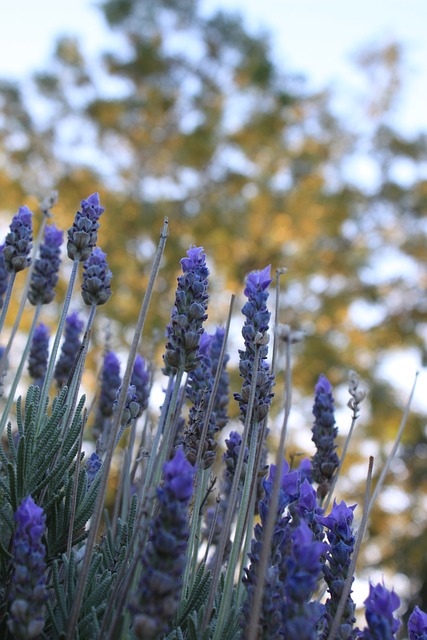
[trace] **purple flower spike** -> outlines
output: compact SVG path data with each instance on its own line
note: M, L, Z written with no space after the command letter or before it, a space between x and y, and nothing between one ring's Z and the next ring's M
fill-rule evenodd
M143 569L138 589L131 601L130 608L133 615L133 629L137 638L148 640L160 639L167 632L178 606L182 585L182 580L185 567L188 532L188 507L193 491L193 478L195 470L186 459L182 450L178 449L174 457L164 464L164 483L158 490L159 513L151 524L150 533L150 540L142 560Z
M3 254L3 250L5 246L3 243L0 247L0 310L3 306L3 298L8 286L9 278L9 273L6 267L5 260Z
M137 354L135 360L131 378L130 384L135 386L135 392L138 398L139 408L139 417L148 406L150 386L150 371L143 357Z
M84 261L88 259L97 241L97 233L100 225L98 221L104 210L100 203L99 197L98 193L94 193L85 200L81 200L81 211L77 212L72 226L68 231L67 253L69 258L73 260Z
M271 374L266 360L268 352L268 334L270 315L266 303L269 295L267 289L271 282L270 273L270 265L261 271L254 271L247 276L246 285L244 292L248 299L242 309L242 313L246 318L242 331L245 347L245 351L239 350L240 359L239 364L240 375L243 379L241 393L235 393L234 397L239 403L242 421L245 422L252 378L255 373L257 381L253 417L254 423L261 423L268 413L273 395L272 390L274 383L274 378ZM259 362L258 371L254 372L254 365L255 355L257 348L259 352Z
M400 621L393 616L393 612L400 606L400 599L394 591L389 591L383 584L371 585L368 597L364 602L366 608L365 615L368 625L362 633L361 637L365 640L381 640L385 639L389 640L393 639L400 626Z
M41 322L35 329L31 345L28 362L28 370L30 375L34 381L34 383L41 387L43 383L46 372L49 353L49 338L50 336L48 327Z
M92 453L90 457L85 461L85 465L87 477L87 484L88 490L95 479L98 472L102 465L102 461L100 457L96 453Z
M167 342L164 357L165 367L164 372L168 375L180 369L186 372L192 371L198 367L200 362L199 349L200 338L203 333L203 323L207 317L206 313L208 296L207 292L209 271L206 265L206 258L202 247L191 247L187 252L187 257L181 260L183 275L179 276L174 306L172 310L171 321L167 328Z
M316 521L328 529L327 536L330 546L329 550L326 555L327 563L322 567L330 596L325 603L325 610L323 624L322 640L326 640L340 600L341 595L347 576L355 541L352 526L354 516L353 512L356 506L347 507L344 501L338 504L334 501L333 508L328 516L315 516ZM355 621L355 604L349 594L342 617L337 638L350 638Z
M110 282L112 278L112 274L108 267L106 259L106 254L96 246L90 256L84 264L82 288L82 298L86 305L102 305L106 303L111 296Z
M114 405L121 382L120 369L120 361L114 352L110 351L104 355L101 376L101 386L98 404L92 429L94 438L96 442L97 454L102 455L106 450L111 422L111 417L113 413Z
M61 350L60 356L55 366L54 377L58 387L61 388L66 384L71 373L77 356L78 356L81 345L80 335L84 326L84 322L79 317L78 312L72 312L66 319L64 335L64 339Z
M35 305L42 304L49 304L54 298L55 294L54 290L58 281L58 271L60 264L60 254L63 237L63 232L53 224L46 227L44 235L44 241L40 248L40 256L35 262L28 293L28 298L31 304Z
M409 617L408 624L409 640L427 640L427 614L421 610L418 606L415 606L414 610Z
M336 451L336 445L335 441L338 433L338 429L335 425L334 408L334 400L331 392L332 387L325 375L321 374L315 388L315 399L313 409L313 413L315 420L312 429L312 440L316 446L316 452L312 459L312 476L314 481L318 483L318 495L321 501L327 494L331 485L332 479L339 464L339 459Z
M14 535L12 552L14 570L9 599L10 600L8 627L14 638L21 640L38 637L42 633L44 625L43 610L47 597L45 571L46 567L45 558L46 550L41 541L45 531L45 516L43 510L35 504L30 495L22 501L15 514L16 529Z
M249 297L255 294L268 288L272 281L272 278L270 277L271 265L269 265L262 270L252 272L247 276L246 286L244 292L244 296Z
M31 262L29 255L32 247L32 212L25 206L19 208L18 212L13 218L10 227L10 231L7 235L5 241L5 246L3 250L3 256L6 268L10 273L16 273L23 270L28 267Z

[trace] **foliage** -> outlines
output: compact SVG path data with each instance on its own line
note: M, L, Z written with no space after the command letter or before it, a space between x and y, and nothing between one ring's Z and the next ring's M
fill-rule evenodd
M195 0L105 0L100 9L116 43L96 60L86 59L78 41L68 36L57 42L51 63L24 84L2 82L0 89L0 180L3 208L11 211L24 201L30 208L53 187L61 194L54 216L64 228L82 193L99 191L106 209L99 239L119 284L109 305L112 348L128 349L140 298L147 285L154 251L153 232L168 214L173 230L156 287L157 299L146 322L155 351L160 349L151 329L162 330L169 319L169 307L179 259L190 243L203 244L214 269L210 287L218 302L209 313L219 323L226 316L227 291L240 291L243 275L264 264L287 267L286 288L281 294L282 322L306 334L304 346L298 345L294 384L303 400L310 396L320 371L325 370L334 387L344 391L348 369L357 369L370 388L363 442L366 436L380 441L379 458L386 459L385 443L392 437L400 418L402 398L380 375L392 354L411 347L422 365L426 361L425 248L425 217L427 182L419 167L426 157L426 135L407 136L393 127L393 113L405 72L402 48L394 42L360 55L358 63L368 86L364 95L355 97L351 115L344 121L333 110L334 95L327 91L310 93L301 79L276 60L267 36L249 33L239 15L203 13ZM422 518L425 490L425 416L414 413L397 455L410 509L391 514L378 508L371 516L370 535L382 548L382 558L411 577L413 591L420 594L419 605L427 608L424 523ZM103 328L95 324L85 374L89 390L96 386L96 367L104 340ZM59 282L59 300L64 300L68 274ZM361 462L356 446L347 457L349 463ZM12 317L18 312L19 296L11 301ZM392 490L400 479L388 476ZM23 330L29 331L28 319L23 318ZM360 174L371 176L367 185ZM238 373L231 373L236 388ZM299 444L289 444L298 454ZM232 418L239 408L231 406Z
M38 327L36 320L52 301L43 299L27 311L34 317L20 363L7 371L15 377L5 389L1 428L7 431L0 445L0 633L5 640L37 637L52 640L135 638L159 640L313 639L375 637L384 629L394 639L400 623L392 614L401 600L383 584L372 586L366 602L366 627L356 627L355 606L351 593L357 557L374 500L384 481L382 476L371 496L372 462L368 474L363 516L356 539L353 524L355 505L347 507L343 500L327 510L348 448L337 454L332 384L322 373L315 388L313 438L317 451L292 470L283 457L289 411L285 417L275 465L271 463L265 440L276 372L269 360L270 313L267 306L271 281L270 267L248 273L244 294L248 301L242 306L244 349L239 351L242 389L233 395L241 410L242 433L231 432L227 452L216 464L223 478L217 493L212 470L218 450L218 435L226 425L229 383L225 363L229 326L207 335L209 272L203 247L191 246L183 259L166 338L163 373L168 381L160 411L149 405L148 370L137 351L168 234L165 220L145 297L136 324L122 378L117 356L109 350L103 359L102 390L89 404L81 389L96 313L109 300L111 275L102 249L93 245L90 255L67 251L73 265L53 342L41 374L14 406L15 394ZM80 294L87 311L86 330L64 386L55 392L55 366L80 268L83 272ZM74 246L85 247L93 237L90 203L102 210L97 193L84 200L68 233ZM349 389L354 423L366 395L353 375ZM411 640L423 631L425 613L418 608L413 613L409 628ZM10 279L5 294L2 319L8 316L15 280ZM0 359L0 367L8 370L8 355L13 353L13 335ZM186 439L197 418L200 425L190 451ZM113 498L109 496L117 463L121 469ZM50 286L53 272L49 267L37 275ZM114 373L113 394L104 393L112 368ZM298 337L289 330L285 339L288 351ZM290 397L292 372L288 360L286 396ZM52 205L42 210L42 224L51 214ZM212 493L216 493L217 507L212 518ZM12 251L19 247L20 238L11 239ZM394 456L394 448L384 468L385 473ZM56 271L58 255L50 256ZM27 286L33 271L27 267ZM27 265L38 262L27 256Z

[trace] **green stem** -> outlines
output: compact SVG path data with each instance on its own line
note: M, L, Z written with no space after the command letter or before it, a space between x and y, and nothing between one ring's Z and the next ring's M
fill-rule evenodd
M21 359L12 384L9 393L6 405L4 409L0 425L0 436L2 434L8 418L10 410L14 400L16 390L20 381L23 369L30 349L33 336L40 313L41 309L41 305L37 305L31 326L28 335L26 345L22 354Z
M217 623L213 640L220 640L229 612L234 578L234 573L240 551L241 538L247 514L246 510L250 507L249 502L251 482L251 475L255 462L259 425L254 424L252 429L249 455L236 528L236 532L231 551ZM208 617L213 605L214 597L222 566L222 560L226 543L228 539L235 511L238 489L243 468L244 455L252 420L257 381L257 375L252 375L250 391L242 440L229 498L229 503L225 518L223 533L221 537L212 577L212 581L204 621L204 628L208 623ZM259 346L256 344L253 368L253 372L257 372L259 367Z
M75 635L81 606L87 583L92 555L98 532L104 505L108 481L114 450L115 442L120 428L122 414L126 403L127 393L139 344L143 330L149 306L168 235L168 221L166 217L161 231L158 247L145 294L138 318L130 350L119 396L117 409L109 436L106 455L103 464L103 473L101 479L94 511L86 544L86 550L78 581L74 600L69 619L66 640L72 640Z
M38 411L36 421L38 432L40 431L40 423L42 414L44 410L46 400L53 376L56 358L70 304L78 270L79 261L75 260L73 264L66 295L58 327L49 360L46 375L42 389Z

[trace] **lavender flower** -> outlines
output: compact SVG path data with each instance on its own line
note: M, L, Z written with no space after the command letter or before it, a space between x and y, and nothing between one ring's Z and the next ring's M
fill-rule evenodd
M241 393L234 393L235 399L239 402L242 421L245 421L252 379L254 372L254 364L256 349L259 349L259 365L256 374L256 390L253 415L253 421L260 424L267 416L273 395L272 390L274 383L274 376L270 374L266 359L268 351L268 333L270 313L267 309L266 302L268 298L268 287L272 280L270 276L270 265L263 270L252 272L248 275L244 292L248 299L241 311L246 317L242 333L246 350L239 350L240 359L239 366L240 375L243 380Z
M75 361L80 349L81 345L80 335L84 326L84 322L79 317L78 312L72 312L66 319L63 343L60 356L55 366L54 377L59 388L62 388L67 382L72 371Z
M181 258L181 263L183 275L179 276L174 306L172 312L171 323L167 328L167 338L166 351L163 357L166 366L165 373L174 373L181 368L187 372L194 370L199 365L200 359L198 354L200 338L203 332L202 324L207 317L206 313L208 296L207 292L209 271L206 265L206 258L202 247L193 246L187 252L187 258Z
M57 229L55 225L45 227L44 240L40 248L40 257L35 260L28 293L28 298L31 304L35 305L42 304L49 304L54 298L55 294L54 290L58 281L58 271L60 263L60 252L63 239L63 232Z
M133 597L130 606L133 615L133 629L137 638L148 640L162 637L167 631L177 609L182 587L182 579L185 567L188 532L188 507L193 491L193 477L195 469L186 459L182 450L178 449L174 457L164 464L164 483L158 490L159 513L151 524L150 539L142 560L143 569L137 592Z
M347 576L355 541L352 528L353 512L356 506L347 507L343 500L338 505L335 501L329 516L316 516L317 522L328 529L327 537L331 547L326 555L327 562L324 566L323 571L330 595L326 602L323 624L322 640L326 639L337 609ZM351 637L353 627L355 620L354 614L355 604L349 594L338 631L337 640L346 640Z
M89 257L84 264L82 291L82 298L86 305L102 305L106 303L111 296L110 281L111 283L112 274L108 267L106 259L106 254L96 246Z
M229 357L226 352L223 361L216 395L213 408L215 413L217 428L220 430L224 428L228 421L227 409L229 401L229 376L226 367ZM225 335L225 329L218 327L211 340L210 353L212 372L212 377L215 378L217 372L221 350Z
M9 280L9 273L6 267L5 260L3 254L3 250L5 247L5 243L0 246L0 310L3 306L3 301L4 295L7 289Z
M322 611L321 604L314 602L310 602L311 595L315 591L322 567L321 559L328 547L326 543L313 540L313 533L304 519L293 531L291 538L290 551L286 559L286 574L284 612L284 629L286 638L298 638L302 640L318 640L318 626Z
M45 547L42 543L42 538L45 532L45 516L43 510L35 504L31 496L27 496L21 503L15 513L16 528L13 540L13 564L14 568L9 599L10 603L8 627L14 638L18 640L25 640L39 636L43 632L44 622L43 609L47 598L45 569L46 571L45 554Z
M400 621L393 616L393 612L400 606L400 599L394 591L390 591L382 584L373 585L370 582L370 589L368 597L364 602L366 608L365 615L368 625L360 635L359 637L365 640L391 640L396 637L395 635L400 626Z
M185 455L191 463L195 464L200 446L202 434L206 417L206 413L211 395L213 384L211 360L209 356L212 338L207 333L203 333L200 338L199 355L199 366L189 373L186 394L193 404L189 412L188 424L182 436ZM210 412L208 430L203 444L202 461L203 470L211 467L215 460L217 443L213 436L217 430L215 412Z
M28 362L28 370L30 375L33 379L35 384L41 387L43 383L47 368L49 353L49 330L47 326L41 323L35 328L30 350Z
M138 417L140 408L138 400L138 396L136 394L136 389L134 385L129 385L128 389L124 408L121 417L121 429L119 434L118 439L120 438L125 428L131 426L135 419ZM113 404L113 411L116 411L118 407L118 399L121 389L119 389L115 400Z
M150 371L144 359L137 353L135 360L131 377L130 384L135 387L135 392L137 396L139 405L139 411L138 418L148 406L150 387Z
M120 368L120 361L114 352L110 351L104 354L101 376L101 386L95 419L92 429L95 441L97 442L97 453L104 452L108 438L110 420L113 413L114 402L121 383Z
M414 610L409 617L408 624L409 640L427 640L427 614L421 610L418 606L415 606Z
M98 193L94 193L85 200L81 200L81 211L77 212L72 226L68 231L67 255L73 261L77 260L80 262L87 260L96 244L97 240L97 232L100 226L98 221L104 210L100 203Z
M316 452L312 459L312 473L314 481L318 483L318 495L321 500L326 496L330 488L333 476L339 464L339 459L335 450L336 446L335 440L339 431L335 425L334 410L334 400L331 392L332 388L326 376L321 374L315 389L315 399L313 408L313 412L315 419L312 429L312 440L316 446Z
M95 479L98 472L102 465L102 461L100 457L96 453L92 453L90 457L85 461L85 465L87 477L87 483L88 490Z
M18 213L13 218L10 227L10 232L6 235L5 244L3 251L3 256L5 265L8 272L12 273L16 273L23 270L28 267L31 262L29 255L32 247L32 213L27 206L19 207Z
M261 611L259 620L260 632L259 638L263 640L278 640L284 638L285 612L284 608L287 567L287 560L291 543L292 528L290 524L291 517L287 514L283 515L286 507L298 497L299 475L297 471L290 472L288 464L284 462L281 479L270 554L266 571ZM246 587L248 596L243 609L243 626L249 620L251 606L256 588L259 562L264 536L264 531L268 517L276 469L276 465L271 465L269 477L262 482L266 494L259 504L260 522L256 524L249 554L250 566L245 570L246 576L242 579Z

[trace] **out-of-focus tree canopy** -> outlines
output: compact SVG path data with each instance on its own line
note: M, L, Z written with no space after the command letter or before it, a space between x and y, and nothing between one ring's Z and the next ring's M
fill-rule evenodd
M105 208L98 244L107 252L114 279L108 314L125 330L133 325L145 286L163 217L168 215L171 231L150 323L163 328L170 312L179 260L191 244L203 245L212 266L212 297L220 302L210 311L215 322L225 318L229 296L222 291L240 291L246 272L272 264L273 268L285 266L281 321L307 331L303 345L298 347L294 378L296 387L310 396L319 373L324 371L335 385L346 384L348 369L355 369L369 382L370 434L383 442L393 438L402 412L402 398L385 382L377 378L377 365L394 350L413 348L426 360L427 315L426 226L427 184L425 173L427 142L425 134L410 139L392 127L390 117L405 78L404 55L395 42L361 54L354 72L365 75L367 88L347 120L334 115L329 91L310 93L298 75L275 60L268 37L248 33L240 16L221 13L202 15L196 0L109 0L101 4L101 13L115 36L113 50L103 52L96 64L86 61L76 38L60 39L49 67L22 84L2 82L0 89L0 181L3 210L14 211L23 201L31 205L53 188L60 192L55 214L57 224L67 229L81 199L98 190ZM427 445L424 416L412 415L400 457L402 473L395 483L404 485L408 466L417 486L409 486L411 509L397 515L377 512L372 521L371 536L421 536L424 526L418 513L425 498L425 453ZM395 563L417 579L416 590L427 578L419 573L424 546L399 543L399 551L388 549Z

